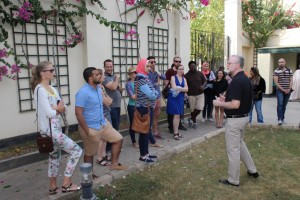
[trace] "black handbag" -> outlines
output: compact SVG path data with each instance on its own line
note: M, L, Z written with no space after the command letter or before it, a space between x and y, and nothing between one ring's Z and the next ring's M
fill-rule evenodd
M170 84L168 84L163 88L162 92L161 92L164 99L168 99L168 97L170 89Z
M54 150L53 146L52 133L51 122L49 117L50 136L50 138L48 135L39 133L38 128L38 90L41 88L38 88L37 91L37 115L36 113L37 121L37 129L38 135L36 139L36 142L39 153L47 154L48 153L52 152Z

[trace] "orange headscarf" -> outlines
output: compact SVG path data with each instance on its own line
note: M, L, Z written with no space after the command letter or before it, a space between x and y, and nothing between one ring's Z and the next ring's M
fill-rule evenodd
M149 61L145 58L142 58L138 63L137 67L136 68L136 72L142 74L146 75L147 77L148 75L149 74L145 71L145 67Z

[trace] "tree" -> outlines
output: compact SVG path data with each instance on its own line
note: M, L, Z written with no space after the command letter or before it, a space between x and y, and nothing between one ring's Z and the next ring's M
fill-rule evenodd
M242 23L243 29L246 33L242 34L253 44L255 48L260 48L266 46L267 43L270 37L272 37L275 30L285 28L291 26L298 26L299 22L299 18L297 18L295 12L291 10L295 4L291 5L293 6L287 10L283 6L282 1L274 0L242 0Z
M209 6L206 7L200 4L196 0L191 6L191 39L192 37L191 46L191 53L194 60L200 59L209 61L211 65L223 64L224 50L224 0L211 0Z

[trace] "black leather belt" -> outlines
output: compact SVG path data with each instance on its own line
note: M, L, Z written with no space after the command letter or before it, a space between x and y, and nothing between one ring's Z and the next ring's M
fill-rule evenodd
M247 114L243 114L241 115L226 115L226 118L239 118L246 117L249 115Z

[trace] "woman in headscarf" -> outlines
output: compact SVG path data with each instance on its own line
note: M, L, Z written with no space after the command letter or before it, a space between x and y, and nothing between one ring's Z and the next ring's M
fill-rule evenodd
M148 76L148 74L150 70L150 64L148 60L144 58L139 61L136 69L137 75L135 81L135 86L137 95L136 102L136 108L137 110L141 115L150 114L150 126L149 133L147 134L140 133L139 138L139 142L140 156L139 160L142 161L149 163L154 162L153 158L157 158L157 156L155 155L150 155L149 152L148 148L149 144L149 135L151 134L151 130L153 117L153 111L157 97L158 96L157 92L153 86Z

